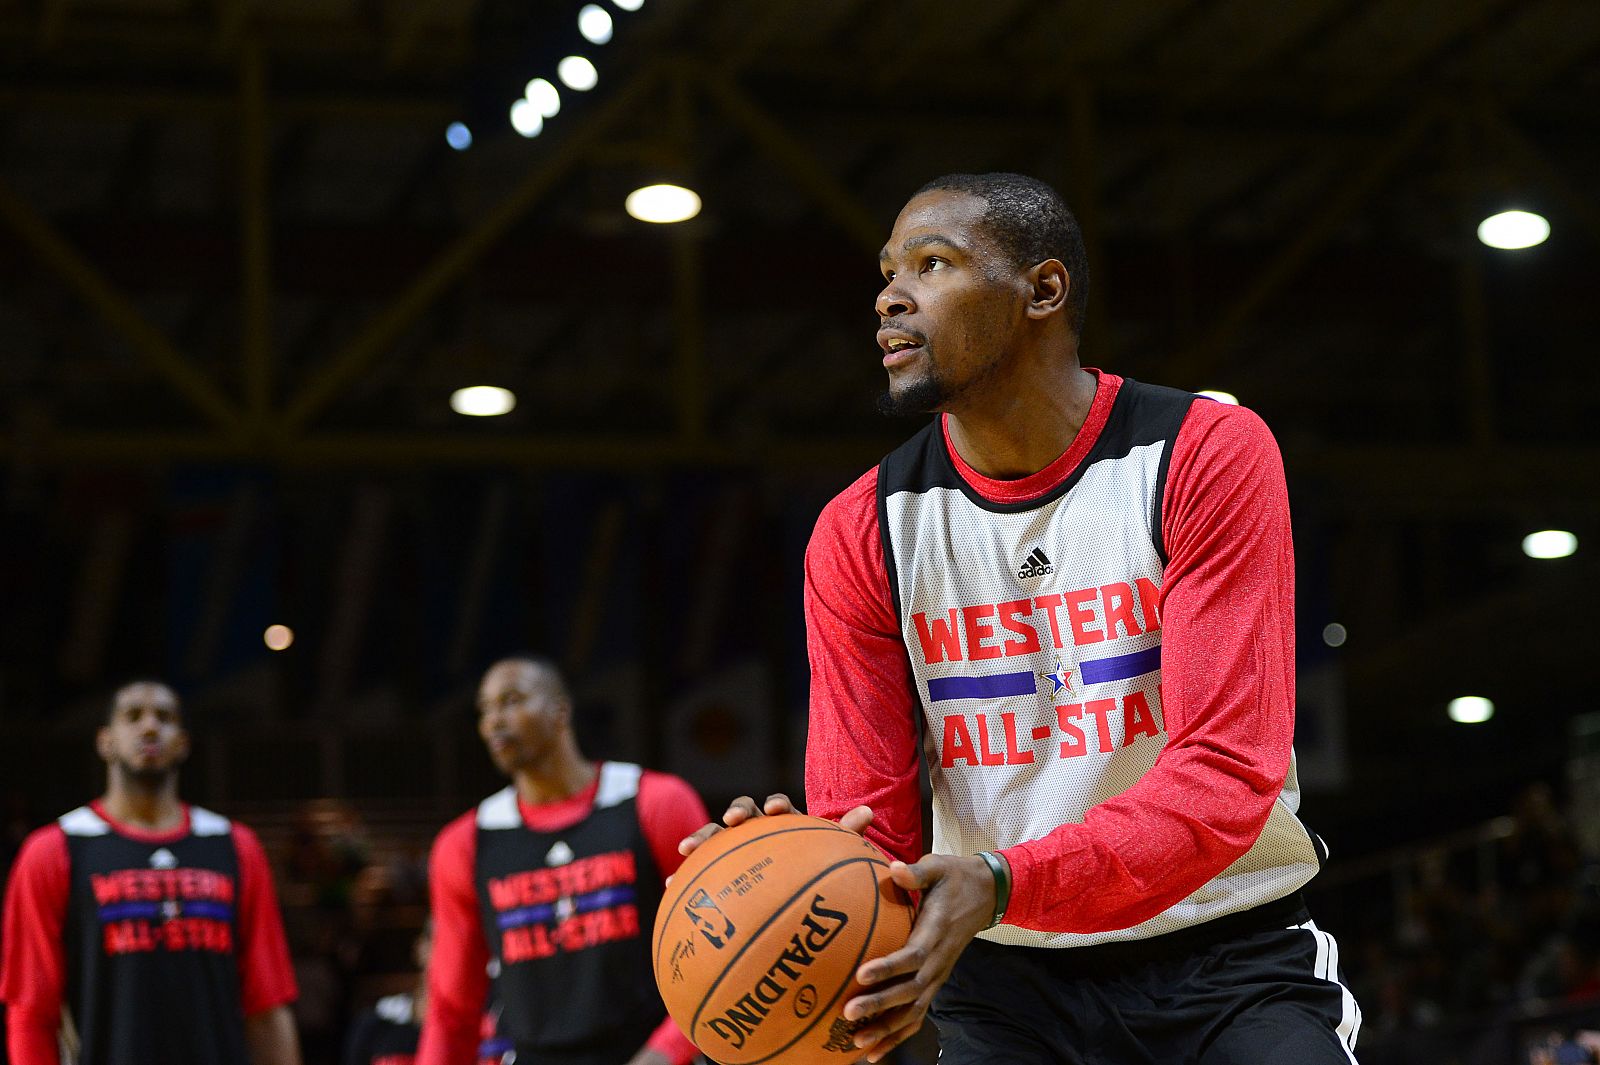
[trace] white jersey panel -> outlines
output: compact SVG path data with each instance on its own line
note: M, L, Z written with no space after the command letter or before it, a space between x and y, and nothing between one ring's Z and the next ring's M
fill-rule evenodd
M921 486L880 488L886 542L907 652L926 725L924 744L933 792L934 852L967 855L1042 838L1062 824L1081 823L1088 809L1130 788L1152 767L1167 741L1160 694L1160 625L1155 606L1165 567L1153 529L1169 437L1092 452L1080 478L1061 492L1024 507L988 504L938 470ZM1297 819L1298 789L1292 762L1286 786L1259 840L1240 860L1183 902L1137 927L1093 935L1053 934L1004 925L980 934L996 942L1057 948L1150 937L1272 901L1298 888L1314 875L1318 862L1309 835Z

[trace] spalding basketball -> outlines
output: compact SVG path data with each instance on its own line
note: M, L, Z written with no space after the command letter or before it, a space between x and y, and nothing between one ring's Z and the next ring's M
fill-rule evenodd
M697 848L675 873L657 914L652 943L656 982L670 1015L707 1057L724 1065L807 1065L855 1061L854 1024L842 1018L843 1005L861 991L853 976L860 965L902 947L908 937L915 911L908 897L888 876L889 860L872 843L832 822L800 814L759 817L719 833Z

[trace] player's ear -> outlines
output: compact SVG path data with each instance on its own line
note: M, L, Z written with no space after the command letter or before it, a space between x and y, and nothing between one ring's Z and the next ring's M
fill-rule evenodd
M1027 274L1031 289L1027 311L1029 318L1042 319L1056 313L1065 311L1071 286L1071 279L1063 263L1059 259L1049 258L1031 268Z
M109 763L113 758L114 752L111 731L109 726L102 726L97 730L95 744L97 753L101 760Z

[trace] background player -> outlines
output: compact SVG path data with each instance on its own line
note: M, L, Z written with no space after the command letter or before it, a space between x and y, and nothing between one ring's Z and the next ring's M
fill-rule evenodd
M414 955L419 971L415 991L385 996L357 1019L351 1030L344 1054L344 1065L414 1065L420 1040L422 1020L427 1008L426 973L432 950L432 927L430 922L425 924L414 945ZM483 1039L478 1048L478 1065L501 1065L505 1052L513 1048L495 1035L498 1007L484 1014L481 1030Z
M5 897L3 970L0 992L8 1007L11 1065L56 1065L63 1004L70 1007L82 1065L238 1065L299 1065L300 1053L290 1010L295 986L272 880L263 849L250 828L178 799L178 773L191 748L178 699L166 684L141 680L117 690L95 746L109 769L106 794L28 836L13 868Z
M1079 227L1052 189L1028 177L1000 174L938 178L910 199L881 254L878 339L889 380L883 411L942 415L827 506L808 546L805 595L812 682L806 785L810 811L865 831L895 858L895 879L925 896L907 948L861 967L869 991L845 1007L872 1061L917 1030L932 1005L946 1065L1099 1061L1350 1062L1360 1013L1338 978L1336 944L1310 922L1297 891L1318 869L1318 841L1300 824L1293 758L1293 553L1281 460L1268 430L1252 412L1079 367L1087 272ZM918 731L924 729L933 790L935 852L919 859ZM759 811L739 799L725 819L732 824ZM789 808L775 795L765 812Z
M678 841L707 820L701 800L683 780L623 763L591 762L580 753L572 728L573 702L556 667L542 660L514 657L491 666L479 686L478 730L496 764L513 783L446 827L436 840L429 866L435 941L428 973L428 1005L418 1062L422 1065L465 1065L473 1060L492 965L501 1010L500 1034L513 1040L519 1065L684 1065L697 1051L666 1015L653 981L648 942L664 881L679 865Z

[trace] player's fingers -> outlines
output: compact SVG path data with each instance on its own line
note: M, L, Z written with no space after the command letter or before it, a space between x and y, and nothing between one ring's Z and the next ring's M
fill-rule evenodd
M897 1029L868 1048L866 1054L866 1060L873 1063L880 1062L897 1046L920 1030L921 1022L920 1016L917 1022Z
M731 803L723 817L724 823L729 827L735 826L755 817L762 815L753 798L746 796L740 796Z
M865 1051L867 1060L873 1062L880 1061L896 1046L914 1034L921 1028L926 1009L920 996L917 1001L877 1018L872 1023L858 1029L853 1036L854 1044Z
M924 891L931 887L939 878L939 872L927 859L910 865L899 860L891 862L889 869L890 875L896 884L908 890Z
M889 954L862 965L856 972L858 982L872 990L853 999L846 1007L846 1018L853 1019L874 1015L890 1007L910 1000L919 989L908 980L887 984L897 978L913 977L920 974L929 961L932 951L927 941L927 936L914 929L905 946ZM851 1005L858 1005L858 1009L852 1012Z
M766 815L775 816L798 812L788 796L781 793L775 793L767 797L761 808Z
M873 810L865 804L854 808L843 815L838 823L843 827L858 834L863 832L873 821Z
M712 823L704 826L691 835L681 840L678 846L678 850L681 855L687 856L713 835L723 830L722 826Z

